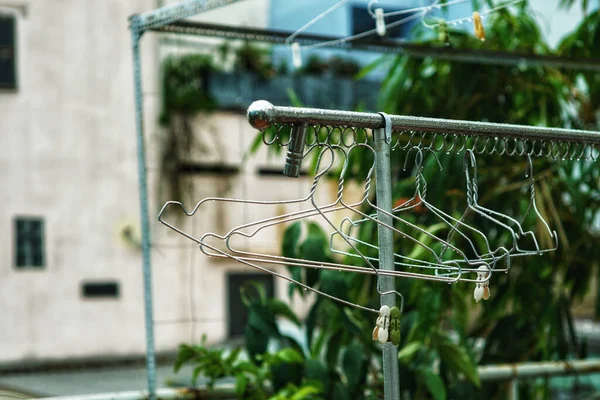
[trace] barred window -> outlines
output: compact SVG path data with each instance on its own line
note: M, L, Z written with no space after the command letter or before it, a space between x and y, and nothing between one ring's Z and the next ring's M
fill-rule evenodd
M0 89L17 89L16 55L16 18L14 15L0 14Z
M18 268L40 268L44 267L45 258L44 253L44 221L40 218L16 218L14 226L15 246L15 266Z

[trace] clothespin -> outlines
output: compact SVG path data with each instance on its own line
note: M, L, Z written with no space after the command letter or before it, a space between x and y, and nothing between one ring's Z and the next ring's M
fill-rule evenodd
M485 41L485 33L483 25L481 16L479 12L475 11L474 13L473 11L473 20L475 32L475 34L481 41Z
M378 35L382 37L385 36L386 32L386 26L384 18L384 10L381 8L377 8L376 10L375 8L376 29Z
M491 292L489 286L489 281L488 277L489 275L489 271L488 267L482 265L478 269L477 276L477 280L480 281L488 280L480 283L476 283L476 287L474 291L474 298L477 303L482 299L486 300L490 298Z
M300 46L298 42L295 42L291 44L292 55L293 65L295 69L299 69L302 65L302 61L300 49Z

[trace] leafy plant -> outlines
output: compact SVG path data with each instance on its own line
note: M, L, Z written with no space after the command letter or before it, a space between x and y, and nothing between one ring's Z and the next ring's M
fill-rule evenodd
M245 41L242 46L235 49L235 70L242 71L252 72L264 79L273 77L276 73L275 69L271 61L271 56L269 50L253 44L251 42Z
M396 278L396 289L405 296L399 352L401 386L413 399L506 398L506 385L479 382L476 365L560 359L585 355L585 348L574 333L571 306L586 295L600 261L600 232L595 224L600 212L600 167L595 162L535 159L534 164L537 207L559 234L560 249L533 259L514 259L509 274L495 274L492 281L493 297L486 303L474 304L471 284L448 285ZM476 65L428 58L419 60L405 55L384 57L365 69L388 65L389 72L382 86L381 109L388 113L545 126L570 126L599 129L599 74L523 64L516 66ZM320 297L314 300L303 323L305 346L278 332L277 315L299 323L287 306L274 306L261 294L246 303L254 317L249 321L246 348L253 366L265 370L266 387L279 388L283 397L300 393L330 399L368 399L383 397L381 346L370 338L375 315ZM600 57L600 30L596 11L589 14L572 34L566 36L555 52L545 42L537 24L524 7L515 15L507 9L493 15L486 24L486 43L459 32L450 32L450 46L474 49L481 48L570 57ZM523 216L529 204L524 159L481 155L478 159L480 204L514 216ZM288 266L289 273L295 279L330 294L369 307L378 309L379 301L374 277ZM460 156L440 156L443 174L431 155L424 160L424 175L429 187L426 200L435 205L454 210L457 218L466 207L465 180ZM328 237L315 222L298 222L288 225L282 240L282 255L326 262L337 260L329 248ZM393 153L394 201L410 198L414 193L413 161L404 169L405 154ZM350 168L345 182L363 183L373 154L357 149L349 154ZM431 213L423 211L402 214L409 222L428 227L433 234L443 236L447 228ZM549 387L546 383L526 382L519 386L521 398L548 398ZM428 256L407 240L395 239L395 252L421 258ZM484 221L467 220L489 233L491 242L506 242L508 233L495 229ZM357 233L360 240L371 241L376 237L376 224L363 223ZM536 232L543 245L552 245L543 227L530 218L524 223ZM287 348L293 353L273 356L264 354L272 343L280 352ZM303 290L291 286L288 294L307 298ZM367 257L378 257L373 249L359 248ZM285 365L286 374L279 374L276 365ZM436 38L426 44L444 45ZM365 206L362 212L374 212ZM565 0L567 6L575 1Z

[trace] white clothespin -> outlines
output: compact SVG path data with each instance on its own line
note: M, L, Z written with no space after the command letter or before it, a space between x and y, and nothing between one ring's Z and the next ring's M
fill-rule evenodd
M386 26L384 18L384 10L381 8L377 8L376 10L375 8L376 29L378 35L382 37L385 36L386 32Z
M296 70L302 66L302 60L301 55L300 46L298 42L293 42L291 45L292 55L293 65Z
M486 300L490 298L491 292L489 288L489 278L486 282L477 283L474 292L474 298L477 303L482 299ZM489 275L489 271L488 267L482 265L478 268L477 277L477 281L483 281L487 279Z
M376 321L376 326L373 332L372 339L378 341L383 344L387 342L389 336L390 316L390 307L385 305L380 308L380 314Z

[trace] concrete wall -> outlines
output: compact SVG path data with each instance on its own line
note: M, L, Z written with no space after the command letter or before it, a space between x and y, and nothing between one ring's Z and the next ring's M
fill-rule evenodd
M155 7L154 0L119 1L42 0L11 1L20 8L0 7L3 12L14 12L18 17L18 65L19 87L16 92L0 92L0 180L0 294L0 362L28 359L73 357L96 355L142 353L144 348L142 298L139 251L130 249L118 236L119 227L126 221L138 221L137 186L131 52L127 16ZM13 220L14 216L39 216L45 219L46 265L42 270L17 270L14 266ZM91 301L80 298L80 282L111 279L121 283L121 298L115 301ZM156 69L152 52L144 52L145 82L150 91L155 86ZM143 45L150 50L155 45L151 39Z
M19 89L14 92L0 92L0 167L0 227L0 321L0 363L42 360L143 355L145 348L141 255L140 249L122 236L123 228L132 228L134 239L139 240L139 208L131 52L127 16L157 7L156 0L68 1L19 1L16 8L0 7L0 10L18 14ZM179 343L197 339L205 332L212 343L225 339L228 320L226 278L227 271L254 271L234 263L202 257L196 247L155 221L160 207L156 192L162 131L157 123L160 103L159 82L159 60L174 49L164 46L160 52L156 35L146 34L142 42L146 136L153 239L153 284L157 350L173 351ZM256 168L268 162L264 151L233 177L196 176L195 200L218 194L235 197L275 199L309 186L307 180L257 179ZM200 116L195 124L200 139L211 149L194 162L221 161L241 165L242 157L256 133L247 123L243 115L218 113L207 119ZM17 216L36 216L45 219L46 266L40 270L19 270L14 267L13 219ZM200 221L192 231L199 234L214 228L231 227L260 215L267 215L269 210L254 211L220 205L199 213ZM259 19L266 23L266 1L253 1L205 14L204 19L243 24ZM121 286L119 299L94 300L81 298L81 283L115 280ZM280 229L262 236L256 248L273 253L278 250ZM285 283L277 281L277 290L283 297L287 292ZM189 322L193 308L195 324ZM275 187L284 190L273 196Z

